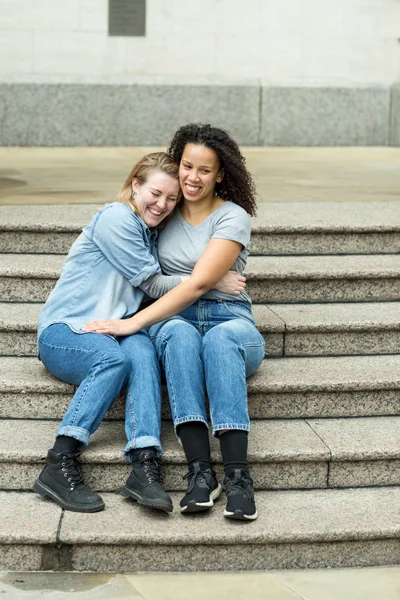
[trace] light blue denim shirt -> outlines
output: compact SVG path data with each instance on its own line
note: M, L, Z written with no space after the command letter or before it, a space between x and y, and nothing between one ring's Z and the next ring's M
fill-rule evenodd
M146 292L149 297L158 298L181 282L180 276L165 276L161 274L157 253L157 230L150 231L140 217L134 213L132 209L122 203L114 202L100 210L83 230L72 246L63 266L59 280L40 313L38 328L38 337L47 326L56 323L65 323L74 331L79 333L83 325L91 321L101 319L120 319L133 315L138 309Z

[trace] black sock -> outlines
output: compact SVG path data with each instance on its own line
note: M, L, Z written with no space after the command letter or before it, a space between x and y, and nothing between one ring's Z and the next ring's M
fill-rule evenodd
M53 447L53 451L57 453L77 452L82 444L79 440L69 436L65 436L61 435L56 437L56 440Z
M177 429L177 433L181 440L189 466L196 462L206 463L210 466L210 449L208 431L208 427L202 422L196 421L180 424Z
M247 456L248 442L248 432L240 430L229 430L219 435L221 453L224 466L225 474L234 469L240 469L248 472Z

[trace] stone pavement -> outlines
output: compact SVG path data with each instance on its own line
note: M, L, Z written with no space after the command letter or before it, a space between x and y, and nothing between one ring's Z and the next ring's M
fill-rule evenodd
M222 573L141 573L132 575L60 573L24 573L8 572L0 573L0 596L12 600L77 600L81 598L87 600L129 600L241 600L245 598L252 600L348 600L400 600L400 567L382 567L380 568L316 570L255 572L226 574Z
M256 148L242 148L247 164L255 179L261 202L346 202L393 201L400 200L400 148ZM0 205L102 203L112 201L135 161L148 152L165 148L136 147L132 148L81 147L77 148L28 148L2 147L0 151Z

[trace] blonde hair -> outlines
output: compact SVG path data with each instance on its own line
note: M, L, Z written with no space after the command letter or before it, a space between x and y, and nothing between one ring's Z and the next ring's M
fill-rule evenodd
M179 165L175 161L170 155L164 152L153 152L144 156L135 164L123 185L117 196L116 201L126 204L138 215L132 194L132 182L135 178L139 185L142 185L146 182L153 171L160 171L178 180ZM168 218L161 223L162 227L168 219ZM181 196L181 191L179 191L178 202Z

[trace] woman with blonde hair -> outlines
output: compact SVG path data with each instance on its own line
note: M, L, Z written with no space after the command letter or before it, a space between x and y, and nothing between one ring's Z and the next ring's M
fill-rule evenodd
M162 451L160 442L161 410L160 372L153 345L145 328L134 335L98 335L82 330L83 325L93 319L127 319L138 311L145 294L151 298L158 298L189 277L162 275L157 256L157 237L159 228L174 209L180 197L177 163L165 152L147 154L136 164L127 178L115 202L103 207L83 230L72 246L63 266L60 278L40 313L38 331L39 357L50 373L59 379L78 386L58 430L53 448L48 451L47 462L34 485L35 492L53 500L65 509L80 512L95 512L105 508L102 498L85 486L79 466L78 457L80 449L88 444L90 435L96 430L121 390L126 384L126 406L125 429L127 441L124 451L125 459L133 463L132 471L121 493L147 506L170 512L173 502L163 488L159 460ZM233 277L224 279L223 287L235 283Z

